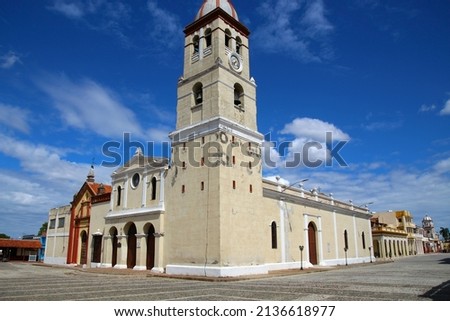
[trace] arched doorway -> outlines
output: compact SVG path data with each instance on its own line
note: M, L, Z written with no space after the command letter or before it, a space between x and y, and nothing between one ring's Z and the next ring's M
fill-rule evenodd
M118 233L116 228L114 227L113 227L110 232L112 243L112 249L111 262L111 266L114 267L117 263L117 255L118 243L118 239L117 235Z
M127 237L127 241L128 245L127 250L127 268L132 269L136 264L136 252L137 242L136 235L137 231L136 227L134 223L131 223L128 230Z
M151 223L148 228L147 237L147 260L146 264L147 270L151 270L154 267L155 263L155 237L154 235L155 231L154 227Z
M86 231L82 231L81 236L81 243L80 260L80 264L82 265L87 264L87 251L88 237Z
M318 264L317 257L316 235L316 228L314 223L310 222L308 226L308 234L309 254L309 259L311 264L316 265Z

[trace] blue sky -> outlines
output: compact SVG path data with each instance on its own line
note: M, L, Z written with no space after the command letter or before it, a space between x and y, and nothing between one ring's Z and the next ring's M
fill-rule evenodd
M291 147L283 150L272 148L269 152L277 167L265 167L265 177L280 176L291 183L308 177L305 187L309 189L317 187L341 200L352 200L357 205L369 203L372 211L408 209L418 225L427 212L434 219L436 227L450 227L450 33L450 2L445 0L413 1L349 0L345 1L309 0L234 0L240 20L250 29L251 71L257 83L258 126L261 133L270 135L273 142L292 141ZM167 134L175 128L177 79L182 75L184 35L183 28L192 22L201 4L202 0L166 1L50 0L46 1L0 0L0 232L15 237L35 233L46 219L50 208L67 204L82 185L92 163L96 165L96 180L109 183L113 168L99 166L104 159L102 147L107 141L121 141L124 131L137 141L168 141ZM325 132L332 132L334 147L341 141L348 141L338 153L348 166L342 166L334 160L330 166L285 168L286 161L306 143L319 142L322 149L312 149L308 157L313 160L325 160Z

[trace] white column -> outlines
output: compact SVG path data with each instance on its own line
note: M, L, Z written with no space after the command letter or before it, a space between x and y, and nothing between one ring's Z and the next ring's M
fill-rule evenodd
M354 235L355 253L355 258L358 258L359 256L358 250L359 246L358 239L358 234L356 226L356 218L354 214L353 216L353 221Z
M141 198L142 202L141 203L141 207L146 207L148 183L148 176L147 172L144 172L143 175L142 193Z
M308 230L308 214L303 214L304 222L304 250L305 254L304 259L305 260L309 262L310 261L309 254L309 249Z
M113 189L111 192L110 199L110 205L109 210L112 211L113 211L114 205L115 195L115 191L116 193L117 189Z
M102 242L102 246L103 250L102 252L101 263L102 261L101 267L105 268L110 267L112 267L111 261L112 257L110 257L112 250L112 237L109 235L105 235L103 238Z
M371 224L370 220L368 220L369 234L369 243L370 249L369 254L373 261L374 257L374 254L373 256L374 252L373 252L374 250L373 239L372 237Z
M123 191L123 209L124 209L128 208L127 201L128 195L129 183L128 178L129 180L128 174L125 179Z
M286 261L286 252L285 248L286 244L286 238L284 216L284 202L280 197L279 204L279 221L280 221L279 225L280 235L281 259L281 263L285 263ZM277 187L278 192L282 192L280 184Z
M201 28L199 31L199 58L202 59L203 57L203 51L205 46L204 45L205 41L206 41L204 37L204 28Z
M117 263L114 267L114 268L121 269L126 269L127 267L127 252L128 250L127 235L117 235L118 241L119 244L120 242L120 247L117 248Z
M319 265L324 265L323 258L323 247L322 230L322 221L320 216L318 216L318 235L319 259Z
M333 211L333 218L334 230L334 234L335 252L335 257L337 261L339 258L338 240L337 231L336 211Z
M165 184L165 180L164 175L165 169L162 169L160 173L160 181L159 179L160 184L159 195L160 193L159 201L159 205L162 206L163 211L165 208L164 204L165 200L164 198L165 198L164 190Z
M284 201L279 200L280 212L280 230L281 250L281 262L284 263L286 262L286 248L285 250L286 242L285 223L284 216L285 218L284 211L284 205L285 205Z
M136 234L136 264L133 268L133 270L146 270L147 268L146 264L147 252L146 234Z

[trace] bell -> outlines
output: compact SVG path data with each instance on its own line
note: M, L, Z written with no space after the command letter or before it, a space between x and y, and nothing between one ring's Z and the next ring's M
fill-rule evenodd
M199 92L196 97L196 103L198 104L202 102L202 96L201 92Z

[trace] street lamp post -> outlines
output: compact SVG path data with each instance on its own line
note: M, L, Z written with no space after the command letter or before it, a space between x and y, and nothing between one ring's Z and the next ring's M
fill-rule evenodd
M303 255L302 255L304 248L304 246L300 245L299 247L301 255L301 261L300 259L301 265L301 270L303 270Z
M345 261L347 267L348 265L347 258L347 254L348 248L346 247L344 248L345 256Z
M301 180L300 180L294 183L289 185L290 186L285 186L281 191L281 193L283 193L288 189L293 186L299 184L301 184L309 180L310 179L303 179ZM277 180L279 180L279 177L277 177Z

